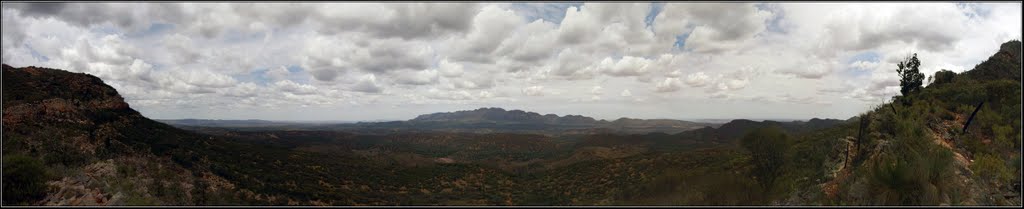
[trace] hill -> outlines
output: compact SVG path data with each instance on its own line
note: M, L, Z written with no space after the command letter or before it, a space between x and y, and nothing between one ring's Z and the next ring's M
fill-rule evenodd
M1020 41L1013 41L974 69L937 80L919 91L898 97L894 103L882 103L849 120L817 119L790 122L734 120L717 127L704 126L676 133L619 133L607 127L656 127L673 121L623 119L592 122L584 116L556 117L491 108L454 114L438 114L408 121L335 125L298 129L267 127L193 127L188 131L145 118L131 108L115 90L94 76L54 69L3 66L3 205L1020 205L1021 114L1020 53Z

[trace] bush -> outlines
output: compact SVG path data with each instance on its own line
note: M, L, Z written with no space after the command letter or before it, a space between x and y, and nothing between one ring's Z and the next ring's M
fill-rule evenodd
M949 182L951 173L952 152L931 142L918 118L897 118L892 125L896 131L891 146L887 147L883 153L870 164L868 177L869 187L875 196L874 204L891 205L929 205L938 204L949 189L945 182Z
M994 135L996 147L998 149L1012 149L1016 147L1015 142L1017 140L1012 140L1013 128L1008 125L993 125L992 130Z
M49 177L42 163L37 159L31 157L19 155L3 156L3 199L3 205L28 205L43 198L47 188L45 184Z
M980 154L975 158L975 162L971 165L971 169L982 179L997 182L1009 182L1013 177L1012 171L1007 167L1003 160L996 155L992 154Z
M757 181L766 192L770 190L776 180L783 172L782 166L787 160L785 157L789 148L789 140L787 135L778 127L769 127L754 130L748 133L743 137L741 142L743 147L749 151L752 155L751 160L754 167L753 174L757 179Z
M937 72L936 72L932 78L934 78L933 82L932 83L933 85L940 84L948 83L952 82L954 77L955 77L956 73L953 72L945 69L943 69Z

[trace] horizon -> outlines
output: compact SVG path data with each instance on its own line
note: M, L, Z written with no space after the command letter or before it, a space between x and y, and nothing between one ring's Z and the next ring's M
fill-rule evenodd
M92 74L117 90L131 107L150 118L292 121L386 121L407 120L425 114L491 107L557 115L580 115L609 121L621 118L689 120L788 120L849 119L900 93L895 64L910 52L919 55L922 73L929 77L941 69L963 72L990 57L1005 41L1021 39L1021 3L853 3L825 4L777 3L507 3L398 3L376 4L330 3L3 3L2 63L16 67L35 66Z
M610 119L604 118L596 118L585 115L580 115L581 116L594 118L596 120L612 121L620 119L661 120L677 120L695 122L717 124L726 123L735 120L748 120L761 122L766 121L788 122L799 121L805 122L814 119L820 119L847 120L838 118L823 118L817 117L804 119L790 118L642 118L622 117ZM249 118L152 118L155 120L201 120L224 121L256 121L279 122L304 123L347 123L370 122L380 122L405 121L414 119L415 117L403 119L386 119L364 120L280 120ZM543 115L547 113L542 113L519 109L510 109L498 107L481 107L475 109L457 110L442 112L433 112L436 113L452 113L460 111L471 111L486 108L499 108L508 111L518 110ZM556 116L563 117L568 115L563 115L555 114ZM425 113L416 116L431 114L434 113ZM577 115L579 114L568 114L571 115Z

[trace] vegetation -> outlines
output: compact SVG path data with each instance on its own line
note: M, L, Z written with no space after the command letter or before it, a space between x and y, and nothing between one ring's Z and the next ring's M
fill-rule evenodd
M53 70L4 68L3 204L39 204L40 200L53 204L80 204L62 200L88 201L103 200L94 204L133 205L942 205L1020 205L1018 192L1011 187L1020 182L1021 134L1020 113L1019 53L1003 50L964 74L940 70L928 87L921 87L916 54L898 65L905 102L883 103L849 120L813 120L805 122L788 122L735 120L715 128L707 127L676 133L629 134L585 131L553 136L540 133L553 131L528 124L502 131L499 124L461 124L483 133L443 132L446 122L437 122L430 130L389 130L408 124L390 123L381 126L386 132L366 124L352 126L363 131L295 130L262 127L193 129L193 133L145 118L124 105L112 88L96 85L90 77ZM965 133L961 128L978 103L984 103ZM1000 48L1019 49L1020 41Z
M786 156L789 146L788 136L776 127L770 127L766 128L762 128L752 131L742 138L741 145L751 153L750 160L754 167L753 174L756 180L765 192L769 192L778 177L782 173L783 165L787 161Z
M902 95L908 95L919 90L920 90L922 83L924 79L924 74L919 71L920 62L917 58L917 54L916 53L911 56L907 56L904 60L898 63L897 73L898 73L901 79L900 81L901 91Z
M39 160L34 158L22 155L4 155L3 160L3 205L26 205L33 204L45 195L46 183L49 177L45 168Z

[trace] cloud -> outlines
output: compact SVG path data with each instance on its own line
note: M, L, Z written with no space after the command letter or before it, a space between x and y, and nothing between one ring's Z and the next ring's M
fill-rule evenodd
M765 30L767 20L774 15L770 11L760 10L752 4L709 3L707 4L667 4L663 10L655 19L655 31L661 36L673 38L678 35L687 34L684 47L695 52L718 53L734 50L750 41L759 33Z
M272 68L270 69L265 72L265 77L269 78L271 80L277 81L289 79L288 78L291 73L285 66L278 66L280 67Z
M447 59L442 59L444 60L441 60L438 67L441 74L445 77L458 77L462 75L464 71L464 70L462 65L457 63L451 62Z
M284 92L288 92L297 95L308 95L315 94L317 89L310 85L302 84L298 84L293 82L289 80L284 80L273 83L273 87L278 89Z
M377 83L376 76L373 74L368 74L362 77L350 88L354 91L362 92L367 93L379 93L382 91L382 87Z
M849 64L851 65L848 66L852 69L863 70L872 70L876 69L879 65L879 62L869 61L860 60Z
M405 72L399 72L396 82L400 84L417 85L425 85L432 84L438 82L439 74L437 70L430 69L428 70L417 71Z
M836 61L818 61L806 60L796 65L791 65L786 68L776 71L781 74L792 75L799 78L812 79L819 79L834 72L837 65Z
M591 94L595 95L599 95L603 94L603 88L600 86L595 86L591 88Z
M600 63L600 67L601 71L608 75L615 76L637 76L642 75L647 73L649 65L651 65L651 61L643 58L634 57L630 56L626 56L614 62L611 58L606 58Z
M545 94L543 86L529 86L531 87L524 88L522 91L523 94L527 96L542 96Z
M552 72L556 75L571 80L580 80L593 78L595 71L591 65L592 63L588 62L588 56L580 53L572 49L564 49L558 55L556 61L556 66Z
M659 92L673 92L677 91L681 89L682 85L678 78L667 78L660 82L656 85L656 91Z
M288 118L314 107L325 107L324 114L305 114L315 118L406 118L422 112L451 111L452 106L520 105L540 111L565 107L615 118L623 116L611 109L650 106L635 113L653 117L667 114L657 104L683 104L699 107L713 100L728 99L739 107L765 101L836 105L831 114L836 117L855 114L863 104L881 101L898 93L898 79L892 71L895 61L911 51L920 54L923 72L929 75L942 68L962 72L988 58L1004 41L1021 38L1020 3L897 3L792 4L788 3L656 3L661 12L652 12L652 3L568 3L564 4L434 3L357 4L349 3L89 3L3 3L2 8L2 61L13 66L41 66L93 74L113 86L144 114L160 117L250 117L244 111L264 112L257 117ZM626 107L602 94L613 88L630 101ZM654 92L684 92L678 96L663 94L636 96L630 90L653 88ZM770 112L781 114L803 114L801 109L787 107ZM708 110L693 114L711 117L725 113ZM398 105L409 111L367 107ZM570 99L595 105L563 104ZM356 113L335 111L353 108L367 110Z
M702 87L707 85L711 82L709 77L703 72L698 72L688 75L685 81L686 84L692 87Z
M323 27L318 27L318 31L327 35L333 35L349 31L364 31L374 36L389 38L415 39L420 38L434 38L454 33L463 33L470 29L474 15L478 14L480 4L448 3L407 3L405 4L327 4L318 6L313 18Z
M524 25L523 19L510 10L501 9L495 6L486 6L474 17L473 24L473 29L466 36L464 40L458 41L463 44L456 45L456 52L454 58L461 61L488 62L493 62L493 53L507 37L522 25Z

